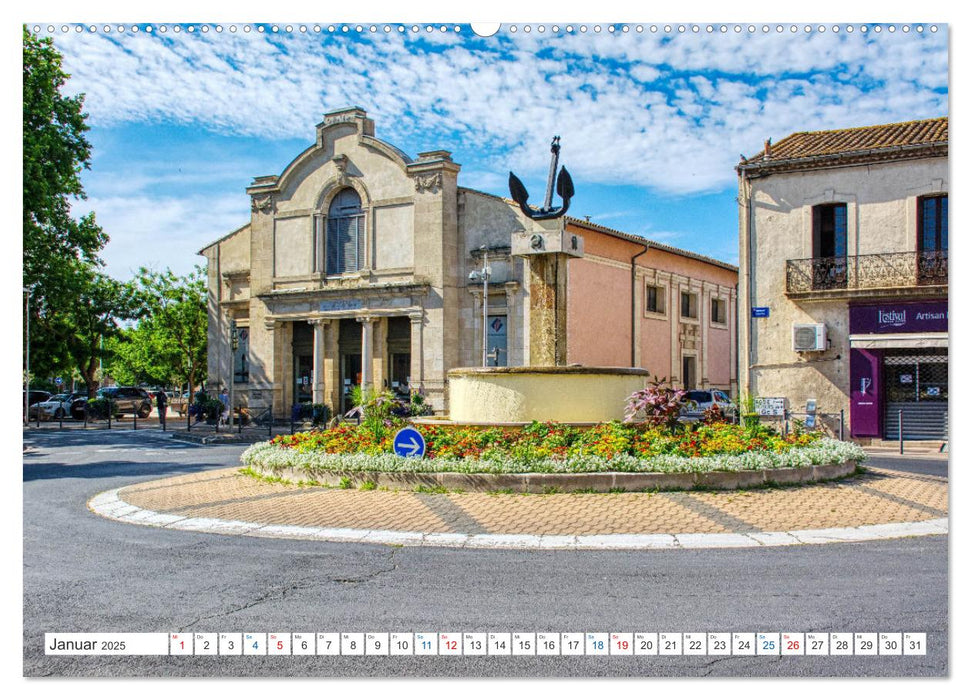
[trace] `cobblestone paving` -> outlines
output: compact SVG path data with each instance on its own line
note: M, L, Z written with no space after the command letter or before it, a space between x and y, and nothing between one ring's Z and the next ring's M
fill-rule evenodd
M241 474L235 468L154 481L123 488L118 495L128 503L145 509L188 516L315 527L477 534L488 533L554 535L574 535L652 533L712 533L780 531L918 521L947 516L947 478L871 468L866 474L839 482L751 491L532 495L463 493L440 494L377 490L365 491L271 483Z

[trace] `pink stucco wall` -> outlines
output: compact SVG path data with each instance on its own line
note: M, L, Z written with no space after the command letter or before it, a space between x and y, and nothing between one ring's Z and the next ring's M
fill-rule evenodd
M586 365L631 366L631 258L643 249L642 245L599 230L570 223L568 228L584 236L585 258L570 260L568 282L568 362ZM673 252L652 248L637 260L638 267L650 277L655 270L688 278L694 283L703 282L720 285L727 298L728 326L711 323L708 307L703 311L708 340L697 347L697 377L699 385L706 378L709 385L730 388L735 379L735 303L728 290L734 290L737 283L736 271ZM669 283L665 317L661 318L643 313L643 298L638 299L638 365L662 377L680 374L681 351L681 328L679 288L676 283ZM644 280L638 276L637 295L644 295ZM707 307L710 300L705 296L698 300ZM705 337L699 324L699 339ZM707 373L703 372L705 354Z

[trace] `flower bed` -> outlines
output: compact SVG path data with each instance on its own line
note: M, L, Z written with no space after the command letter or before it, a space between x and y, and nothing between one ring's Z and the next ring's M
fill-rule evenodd
M311 477L335 472L502 474L570 474L616 472L641 473L691 473L755 471L862 462L866 455L857 445L833 440L816 433L783 436L764 426L745 427L726 424L703 425L672 433L663 429L611 422L584 429L559 424L533 423L521 429L414 425L424 436L427 446L425 459L401 458L393 454L391 442L398 425L341 426L328 430L282 436L252 446L242 454L243 464L274 473L293 469Z

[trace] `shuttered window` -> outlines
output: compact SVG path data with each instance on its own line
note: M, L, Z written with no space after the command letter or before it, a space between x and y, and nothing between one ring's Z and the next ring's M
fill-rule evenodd
M341 190L331 203L326 223L326 274L333 275L356 271L364 267L365 241L364 216L359 195L352 188Z

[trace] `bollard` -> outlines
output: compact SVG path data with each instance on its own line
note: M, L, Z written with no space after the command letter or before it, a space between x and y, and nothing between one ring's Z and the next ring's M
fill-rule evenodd
M58 414L59 426L59 430L63 430L63 412L62 412Z
M268 422L268 437L272 439L272 430L273 424L272 409L270 409L267 424Z
M137 430L137 409L133 414L133 430Z
M112 408L109 402L108 410L107 425L107 429L109 430L111 429L112 413Z
M242 411L240 410L237 421L238 434L242 434Z
M191 414L188 409L188 405L187 407L186 418L187 423L186 428L187 432L191 432Z
M899 451L900 455L904 454L903 433L902 429L903 421L903 411L901 408L898 412L898 429Z
M87 406L85 406L83 412L84 428L86 429L88 426L88 413Z
M844 428L845 410L841 408L840 413L839 436L840 441L844 441Z

